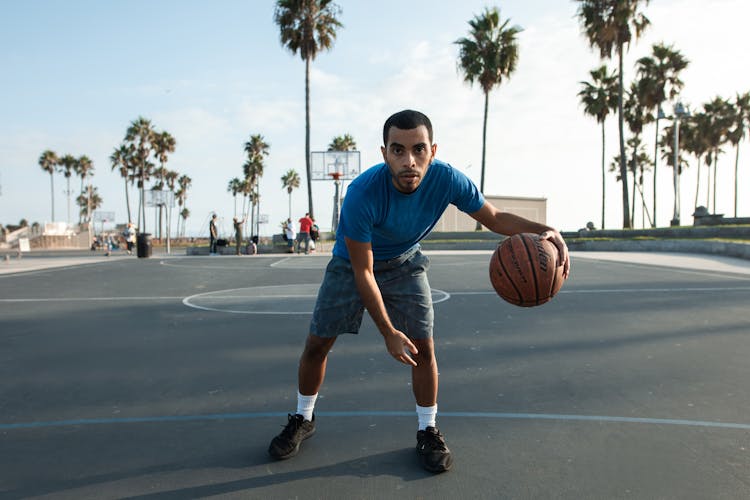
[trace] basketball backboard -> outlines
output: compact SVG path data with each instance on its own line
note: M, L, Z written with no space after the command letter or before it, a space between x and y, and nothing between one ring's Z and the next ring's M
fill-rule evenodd
M311 180L333 180L332 174L341 173L338 179L345 180L351 180L358 176L360 172L360 151L322 151L318 152L311 152Z
M174 208L175 204L175 200L174 191L169 191L152 189L145 191L146 197L146 206L150 207L163 206Z

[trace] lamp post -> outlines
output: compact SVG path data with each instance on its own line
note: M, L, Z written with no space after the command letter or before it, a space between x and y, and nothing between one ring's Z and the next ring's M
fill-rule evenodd
M690 116L689 110L678 100L673 107L674 114L673 118L674 122L674 137L673 152L674 156L673 171L674 203L673 214L673 218L670 223L671 226L680 226L680 194L679 171L679 133L680 121L682 117Z

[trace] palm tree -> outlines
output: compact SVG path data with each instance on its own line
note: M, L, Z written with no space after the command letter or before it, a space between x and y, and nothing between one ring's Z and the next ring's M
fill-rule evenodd
M685 85L679 77L680 72L689 66L689 61L678 51L674 50L673 46L667 46L662 43L653 45L652 50L652 57L643 57L637 61L637 73L639 79L647 81L649 90L644 97L644 104L655 110L655 126L653 188L654 195L653 200L654 228L656 223L657 189L657 179L656 172L658 156L657 152L659 135L659 121L663 116L661 109L661 104L668 99L673 100Z
M709 146L706 137L709 124L709 116L702 112L698 112L687 118L681 127L680 132L680 139L684 146L684 150L696 157L697 161L696 190L695 189L694 209L697 209L700 188L701 172L701 161L709 150Z
M186 222L187 218L190 216L190 212L188 208L184 208L180 211L180 215L182 222L182 233L178 233L183 237L185 236L185 232Z
M155 172L158 182L155 188L159 190L163 189L165 182L165 177L168 171L165 167L169 153L175 152L176 142L173 136L166 131L158 132L154 132L152 142L153 152L159 162L160 166ZM158 212L159 226L158 230L159 240L162 236L163 205L160 203Z
M77 198L76 200L79 207L79 216L87 223L91 223L91 213L100 207L103 201L96 188L89 183Z
M146 233L145 216L145 184L150 178L153 172L154 165L149 159L153 149L154 132L151 121L142 117L139 117L131 123L126 132L125 139L126 144L130 147L132 153L130 156L132 163L130 167L134 172L133 176L137 182L140 193L138 217L138 228L141 233Z
M287 190L288 195L289 199L289 217L291 220L291 196L293 189L299 188L300 182L300 178L298 174L294 169L289 169L285 175L281 177L282 184L282 188Z
M713 167L713 197L712 212L716 214L716 197L717 173L717 166L719 154L724 152L721 148L728 140L728 135L733 121L731 104L726 100L718 96L708 103L704 104L704 112L709 116L708 125L706 132L706 139L709 146L709 150L707 154L707 164Z
M178 202L178 206L181 207L186 204L187 192L191 186L192 180L189 176L185 175L181 175L177 180L178 189L176 195ZM185 230L185 226L186 220L190 212L185 207L180 213L182 219L183 225L181 234L178 230L178 234L184 236Z
M583 30L592 48L599 48L601 59L611 59L614 50L618 56L618 73L619 81L618 104L618 116L620 156L620 174L623 179L627 180L623 106L624 94L623 71L623 55L625 44L629 45L635 33L636 40L651 22L639 11L640 3L647 5L649 0L576 0L580 3L577 14L582 24ZM622 183L623 207L623 228L632 228L629 213L628 186L625 181Z
M464 80L470 84L478 82L484 94L484 108L482 146L482 156L480 190L484 194L486 145L486 140L489 94L493 88L500 85L504 78L509 78L516 68L519 50L516 36L523 30L518 26L509 26L510 18L501 22L499 8L486 8L482 15L477 15L468 23L471 27L468 38L462 38L454 42L459 48L459 68L464 74ZM481 228L478 222L477 229Z
M734 176L734 216L736 219L738 212L738 174L739 152L739 145L745 137L745 130L750 120L750 92L741 95L737 94L733 107L732 128L728 133L727 137L729 141L736 149Z
M176 184L180 174L176 171L167 170L164 176L165 181L167 186L169 190L172 194L170 202L166 215L168 222L167 235L170 236L171 232L172 216L173 212L172 209L174 206L174 200Z
M605 122L609 113L617 108L617 77L615 73L610 74L606 65L590 71L592 82L580 82L583 87L578 94L584 107L585 114L595 117L597 122L601 124L601 136L602 140L601 159L602 185L601 229L605 229L605 200L606 186L605 181L606 177L605 158Z
M58 165L62 173L66 179L67 210L67 217L66 222L70 225L70 197L71 193L70 186L70 179L76 168L77 160L74 156L67 154L61 157Z
M232 179L228 182L227 192L231 193L234 199L234 217L238 216L237 215L237 202L236 195L240 192L241 188L241 180L236 177Z
M54 173L59 164L59 159L56 153L50 150L45 150L40 156L38 162L42 169L50 174L51 190L51 222L54 222L55 218L54 209Z
M346 135L334 137L332 141L328 147L328 151L352 151L356 150L357 145L354 139L351 135L347 133Z
M81 155L77 160L75 166L75 170L77 174L81 180L81 195L85 194L84 193L84 182L87 177L93 175L94 167L93 162L85 155ZM90 211L86 214L86 218L90 220ZM79 223L81 221L79 217Z
M665 127L659 141L659 145L662 152L662 158L668 166L673 168L674 189L675 204L674 215L678 217L681 200L679 185L679 179L683 171L689 165L687 161L683 156L683 152L688 152L687 141L690 136L683 133L683 129L679 123L678 126L672 125ZM680 142L677 144L679 156L677 159L677 165L675 168L675 153L674 149L675 143L675 131L677 127L678 141ZM677 221L679 217L673 219Z
M254 216L250 219L255 221L257 225L255 235L259 234L259 206L260 196L258 191L260 178L263 176L264 166L264 158L268 156L270 145L266 143L262 135L257 134L251 136L249 141L245 143L244 149L248 156L248 159L244 166L245 177L250 183L255 190L255 194L250 199L255 202L251 205L257 209L257 217Z
M341 13L341 8L330 0L277 0L274 16L275 23L279 26L281 44L294 54L298 53L305 62L305 99L306 121L305 152L309 213L313 216L313 199L312 195L310 145L310 64L320 51L331 49L337 35L337 29L343 26L338 19Z
M130 150L126 144L121 144L119 148L115 148L109 158L112 166L111 169L113 171L117 169L124 181L127 215L128 222L132 221L129 197L128 181L132 183L132 178L128 166L132 163L130 159Z
M624 119L628 126L629 131L633 134L631 139L628 140L628 144L632 148L631 165L629 169L633 174L633 187L631 213L631 220L634 224L636 189L640 187L642 202L642 207L645 208L645 200L642 189L644 163L640 161L640 185L637 185L637 180L638 168L635 167L638 160L639 151L644 147L640 138L645 125L653 121L653 117L649 112L649 108L644 104L645 96L649 94L651 81L640 79L631 83L631 87L628 93L627 98L624 104ZM651 166L650 160L647 165Z

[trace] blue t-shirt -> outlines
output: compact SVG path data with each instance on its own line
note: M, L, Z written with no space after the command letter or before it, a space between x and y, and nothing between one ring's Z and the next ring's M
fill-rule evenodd
M352 181L348 188L342 208L333 254L349 260L349 256L344 237L361 242L371 242L374 260L387 260L401 255L414 246L430 232L449 204L454 204L461 212L472 213L477 211L484 205L484 198L475 185L466 175L444 162L433 160L417 190L407 195L397 190L393 184L391 174L384 162L368 169Z

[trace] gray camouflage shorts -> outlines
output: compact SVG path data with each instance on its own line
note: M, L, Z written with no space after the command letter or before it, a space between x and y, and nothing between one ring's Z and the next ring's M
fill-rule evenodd
M434 315L433 310L431 292L426 273L429 267L429 259L416 246L404 254L391 260L374 262L374 274L388 314L394 327L412 339L426 339L432 336ZM350 261L334 255L326 268L324 279L319 291L310 327L310 334L328 338L345 333L358 333L362 320L364 309L356 285Z

